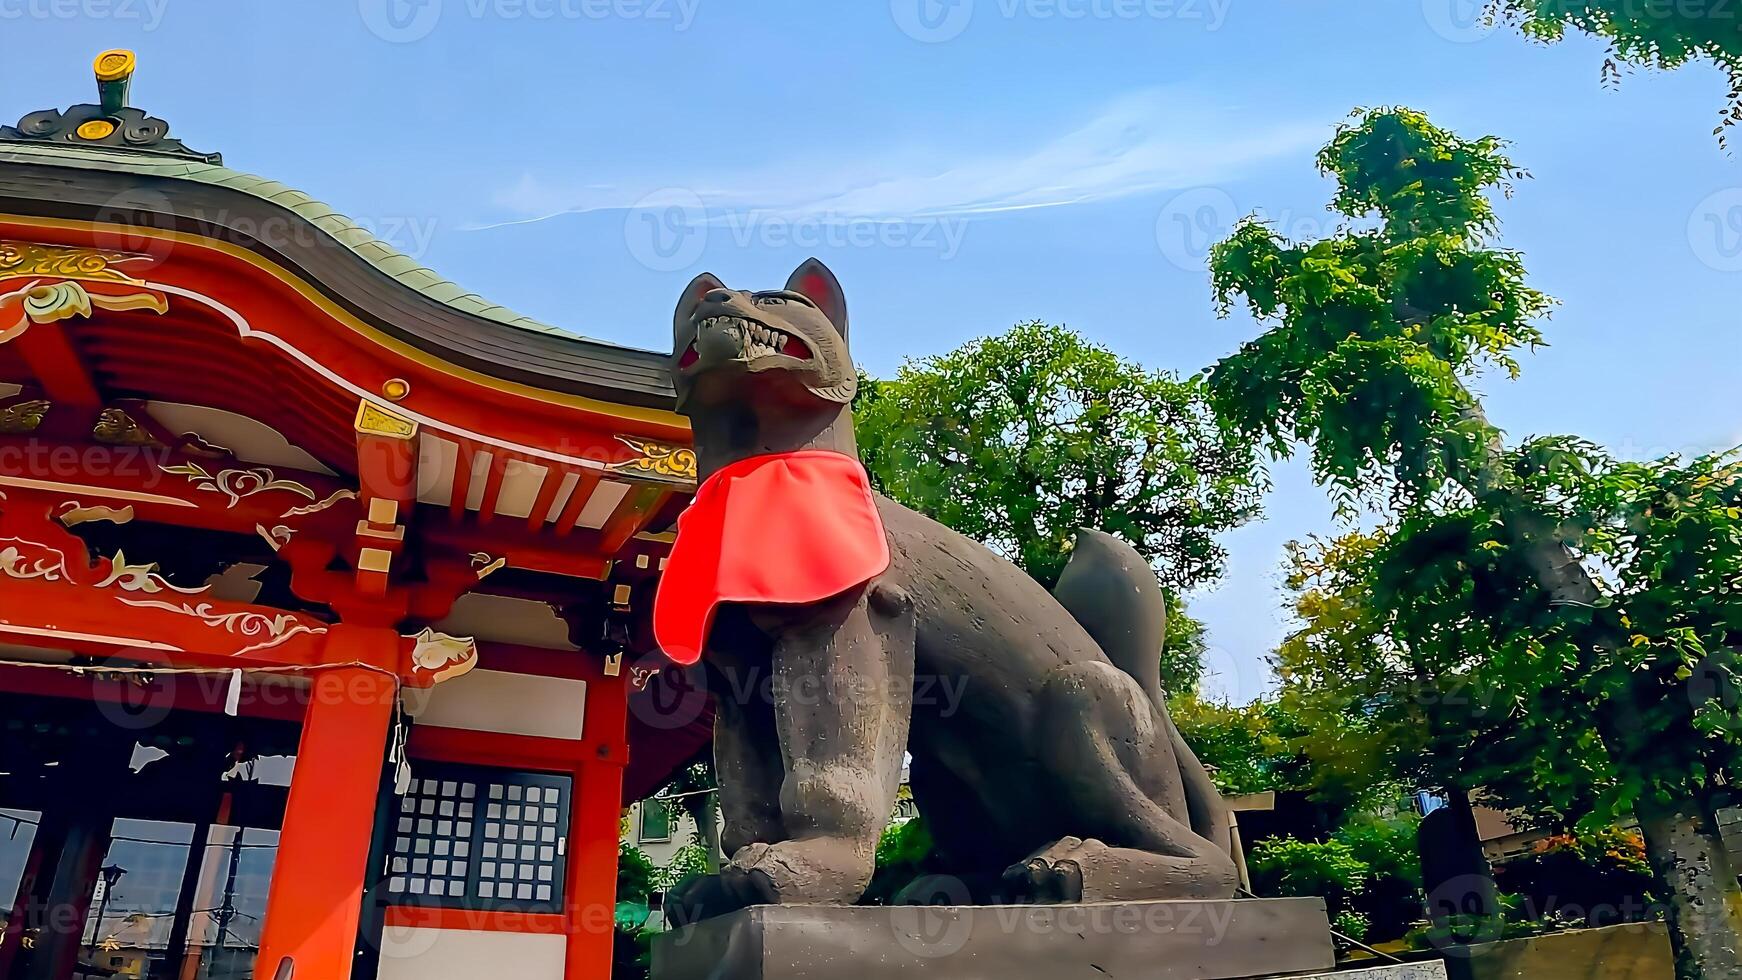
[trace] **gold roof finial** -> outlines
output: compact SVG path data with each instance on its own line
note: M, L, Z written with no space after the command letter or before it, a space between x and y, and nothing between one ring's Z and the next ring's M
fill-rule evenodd
M99 95L98 103L77 104L66 110L46 109L26 114L16 126L0 126L0 143L29 141L52 144L94 145L119 150L195 159L214 165L221 165L221 155L190 150L179 140L170 137L168 123L130 105L129 88L138 63L134 51L119 48L102 51L92 62Z
M136 69L136 56L134 52L126 49L111 49L103 52L96 56L93 65L97 80L103 82L123 80L131 76Z
M92 63L98 85L101 106L105 114L112 116L127 105L129 84L137 63L134 51L123 49L110 49L98 54Z

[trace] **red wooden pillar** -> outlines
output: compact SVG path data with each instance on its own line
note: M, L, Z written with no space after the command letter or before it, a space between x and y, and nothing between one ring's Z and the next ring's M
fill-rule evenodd
M351 974L381 774L396 694L394 677L362 667L337 667L315 674L281 833L256 971L261 978L275 977L286 957L294 959L296 980L346 980ZM336 625L329 634L328 662L392 663L399 639L391 630Z
M571 812L567 882L568 928L566 980L604 980L609 976L612 952L623 775L627 760L627 713L629 690L625 677L598 676L588 678L583 740L588 751L575 770L576 796Z

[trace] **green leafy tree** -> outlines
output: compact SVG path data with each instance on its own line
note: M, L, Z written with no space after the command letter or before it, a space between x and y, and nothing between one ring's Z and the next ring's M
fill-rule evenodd
M877 846L875 871L871 882L861 900L861 904L876 905L897 904L901 891L920 877L935 871L933 840L922 816L893 822L882 833Z
M1372 873L1370 865L1360 859L1346 842L1335 840L1320 842L1304 841L1291 837L1278 837L1254 845L1249 856L1249 867L1255 891L1261 895L1294 897L1315 896L1325 898L1331 914L1335 916L1348 909L1351 898L1363 892Z
M1569 29L1607 39L1611 50L1601 69L1604 83L1618 82L1623 66L1672 70L1693 61L1709 61L1726 74L1729 83L1728 100L1715 134L1719 136L1742 119L1742 14L1727 0L1489 0L1488 14L1496 19L1514 24L1527 35L1550 43L1561 39Z
M1416 818L1412 816L1391 818L1364 817L1356 819L1320 843L1286 836L1263 841L1254 846L1248 861L1257 894L1281 896L1316 896L1325 898L1333 919L1344 923L1337 930L1358 940L1386 941L1403 936L1420 911L1421 869L1415 854Z
M680 769L648 804L665 806L670 820L674 827L685 814L690 818L694 829L694 838L691 843L696 852L687 856L699 862L702 871L716 874L720 868L720 826L713 761L711 748Z
M1224 795L1235 796L1266 792L1306 792L1325 808L1328 826L1339 824L1345 814L1395 795L1396 785L1374 777L1375 769L1347 770L1319 765L1309 749L1321 742L1332 744L1342 741L1362 724L1352 718L1346 726L1330 722L1318 728L1291 703L1275 697L1259 699L1245 705L1233 705L1186 694L1170 698L1170 711L1177 725Z
M895 499L991 547L1050 588L1065 566L1077 527L1096 528L1125 538L1152 562L1170 597L1171 612L1162 678L1172 691L1195 688L1203 657L1202 625L1186 615L1178 594L1218 577L1227 556L1216 535L1256 516L1265 481L1252 444L1224 428L1207 403L1201 379L1145 369L1059 325L1020 323L1004 335L973 341L950 353L904 364L894 378L865 382L856 406L858 446L878 488Z
M618 863L616 898L618 902L645 904L653 890L658 887L659 870L643 851L626 842L621 842Z
M656 882L661 891L670 892L689 879L716 872L718 867L718 860L710 860L710 850L696 841L678 848L665 868L659 870Z
M1339 184L1332 206L1346 225L1321 241L1289 242L1264 223L1248 219L1211 252L1215 293L1225 314L1240 300L1265 331L1218 364L1209 381L1212 401L1232 424L1286 456L1299 441L1310 445L1313 469L1346 515L1365 505L1385 511L1390 528L1345 592L1379 645L1375 670L1398 673L1379 690L1420 689L1432 706L1430 738L1494 735L1478 760L1497 778L1529 771L1551 746L1600 744L1615 769L1612 790L1595 797L1616 814L1631 808L1641 824L1675 947L1679 980L1742 975L1735 883L1710 814L1712 794L1731 766L1724 699L1732 688L1725 609L1736 544L1726 524L1735 481L1723 462L1618 464L1590 445L1566 438L1537 439L1509 449L1484 414L1472 382L1485 369L1518 374L1517 351L1538 346L1551 300L1527 284L1519 254L1493 244L1498 222L1489 196L1522 175L1493 137L1466 141L1407 109L1360 110L1319 154L1319 166ZM1486 693L1480 715L1462 718L1442 695L1455 682ZM1556 771L1558 755L1536 771Z
M1299 626L1286 637L1274 656L1284 700L1311 730L1337 734L1304 741L1317 769L1349 780L1374 771L1393 773L1412 786L1442 790L1456 807L1467 808L1478 790L1488 804L1526 811L1556 826L1590 813L1597 787L1612 785L1612 774L1580 693L1555 675L1556 666L1576 657L1552 632L1554 612L1509 549L1499 546L1490 520L1478 511L1449 511L1407 517L1394 528L1290 545L1289 585Z

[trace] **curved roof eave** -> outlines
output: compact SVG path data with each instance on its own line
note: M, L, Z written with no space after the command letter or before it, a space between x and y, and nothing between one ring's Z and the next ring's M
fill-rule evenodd
M466 290L376 239L369 231L319 201L284 184L197 159L50 142L0 141L0 209L28 215L96 220L124 205L133 214L159 203L144 192L161 196L165 220L194 227L200 234L232 240L299 271L313 285L380 328L427 352L491 375L531 385L651 407L670 408L674 399L665 354L593 340L517 313ZM271 243L252 237L238 227L264 228L262 221L286 216L320 233Z

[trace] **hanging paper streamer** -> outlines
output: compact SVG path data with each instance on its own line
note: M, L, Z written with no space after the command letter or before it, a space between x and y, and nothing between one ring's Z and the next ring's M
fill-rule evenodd
M393 740L388 761L396 765L394 789L396 795L403 796L411 789L412 776L408 758L405 753L406 729L403 719L403 700L395 700L395 717L393 727Z
M224 708L224 714L233 717L238 716L243 677L243 670L231 670Z

